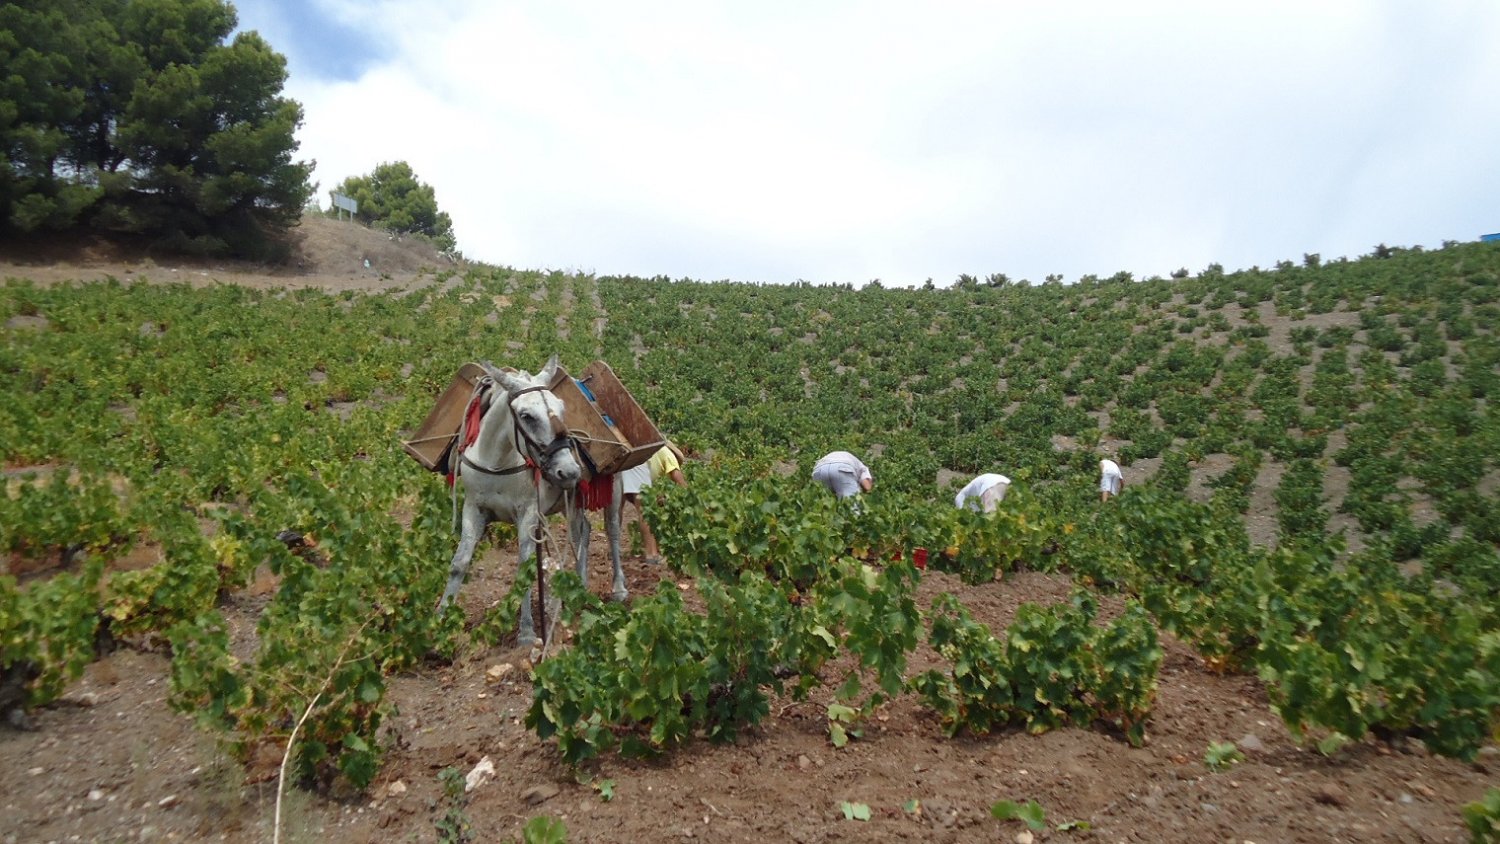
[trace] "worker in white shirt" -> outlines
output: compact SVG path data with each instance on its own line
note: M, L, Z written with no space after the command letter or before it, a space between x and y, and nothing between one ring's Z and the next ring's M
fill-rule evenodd
M1011 482L1005 475L996 473L985 473L974 478L955 496L955 506L961 509L965 508L985 513L993 513L1005 495Z
M1119 495L1123 487L1123 476L1119 465L1114 461L1108 458L1100 459L1100 470L1101 474L1099 487L1101 494L1101 502L1107 502L1111 496Z

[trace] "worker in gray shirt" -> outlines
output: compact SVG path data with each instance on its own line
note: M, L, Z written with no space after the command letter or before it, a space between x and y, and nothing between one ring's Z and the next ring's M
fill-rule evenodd
M869 492L873 485L873 478L868 467L851 453L844 451L835 451L824 456L814 466L812 477L832 492L840 499L848 498L862 491Z

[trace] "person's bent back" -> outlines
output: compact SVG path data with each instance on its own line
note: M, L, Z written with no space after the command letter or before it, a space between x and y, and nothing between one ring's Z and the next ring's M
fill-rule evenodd
M867 492L873 488L873 476L865 464L849 452L843 451L835 451L824 456L814 466L812 477L832 492L840 499L851 497L862 491Z
M1008 477L997 473L986 473L978 476L966 485L955 497L955 506L988 513L993 513L1005 496L1011 481Z

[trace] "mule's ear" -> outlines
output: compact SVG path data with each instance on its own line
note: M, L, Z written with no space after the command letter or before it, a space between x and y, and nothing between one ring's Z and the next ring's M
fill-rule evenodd
M493 376L497 383L508 393L515 393L533 385L524 377L522 373L508 367L496 371Z
M554 353L549 360L544 368L536 375L536 381L542 385L550 387L555 379L560 365L558 355Z

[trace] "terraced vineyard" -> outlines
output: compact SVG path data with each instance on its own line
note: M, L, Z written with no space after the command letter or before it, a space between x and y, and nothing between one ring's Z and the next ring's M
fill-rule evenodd
M1451 243L1435 251L1380 248L1360 260L1284 262L1272 269L991 287L967 278L950 290L715 284L476 267L410 277L381 291L174 283L147 268L138 282L42 283L14 276L0 290L0 451L7 485L0 499L0 707L38 730L0 734L0 761L10 773L0 834L18 840L270 837L281 757L295 726L284 834L294 839L541 840L565 826L569 839L997 840L1024 829L1009 800L1054 840L1461 841L1499 815L1494 741L1500 712L1500 247ZM568 644L534 667L513 647L513 543L498 534L454 610L433 614L453 548L448 490L398 448L461 363L478 358L534 370L556 351L571 370L602 357L689 455L689 485L646 496L669 566L631 564L629 604L604 604L605 583L555 579L568 598ZM834 448L862 454L877 480L860 511L839 506L809 480L812 461ZM1014 479L1001 511L990 518L953 509L953 491L984 470ZM1125 494L1101 506L1094 481L1101 455L1125 467ZM497 779L465 795L458 779L487 755ZM917 547L932 551L925 572L910 564Z

